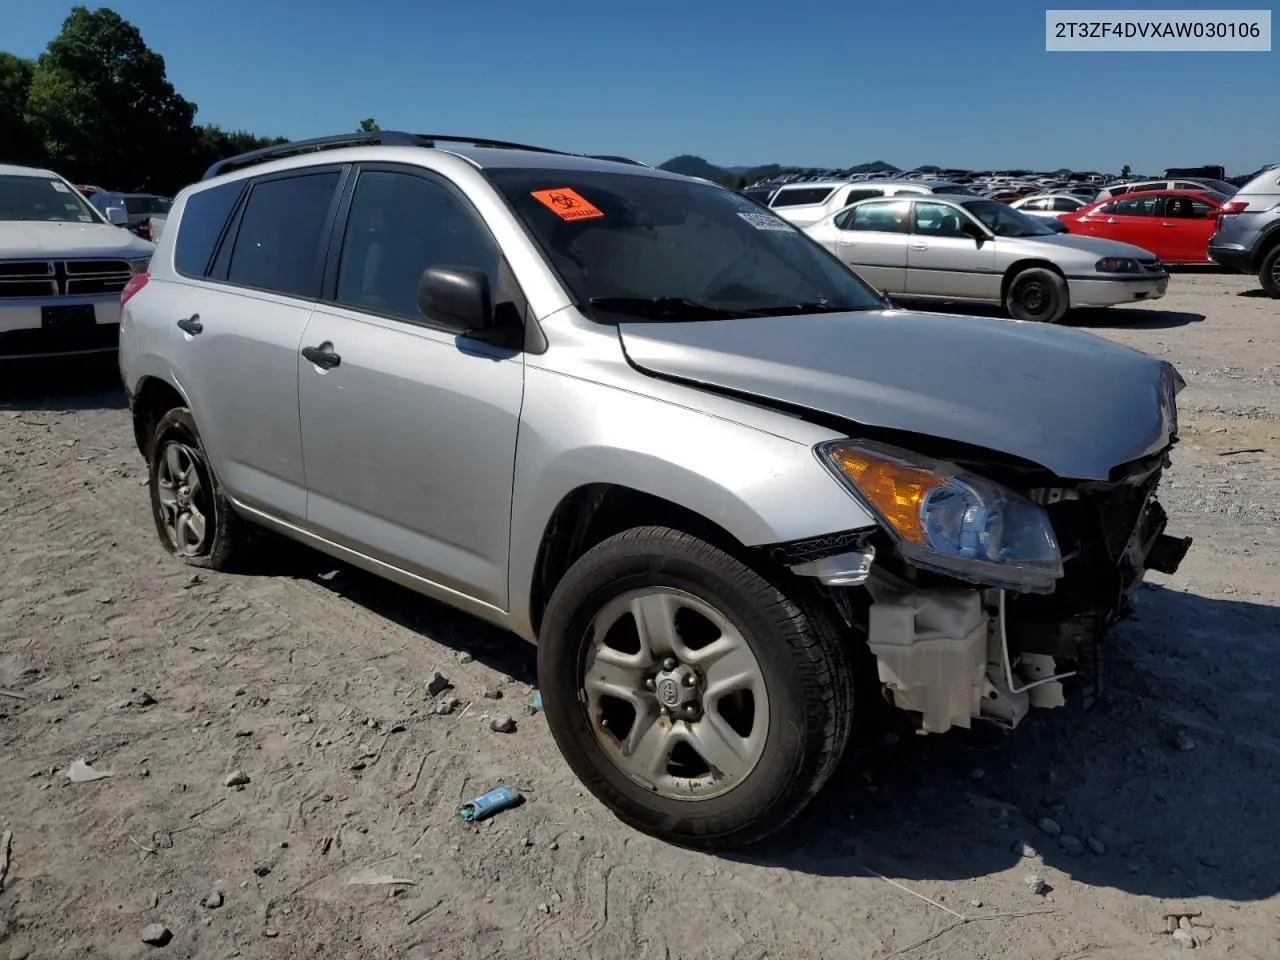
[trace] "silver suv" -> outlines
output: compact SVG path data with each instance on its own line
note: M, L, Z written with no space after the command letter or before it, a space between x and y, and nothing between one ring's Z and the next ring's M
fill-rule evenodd
M161 544L190 565L226 569L243 556L252 526L266 527L501 626L539 646L539 681L553 738L580 779L628 825L683 843L720 848L760 839L793 818L831 774L853 727L855 677L886 696L926 733L985 719L1012 728L1035 706L1058 706L1074 688L1093 696L1102 631L1125 612L1147 568L1172 572L1190 543L1168 536L1155 492L1175 439L1178 374L1167 362L1078 331L994 319L899 312L801 231L729 189L641 166L512 145L384 133L268 149L221 165L178 195L147 276L125 298L120 360Z
M1220 208L1216 233L1208 241L1208 256L1217 263L1239 272L1256 274L1265 292L1272 298L1280 298L1280 165L1272 165L1262 171L1231 197Z

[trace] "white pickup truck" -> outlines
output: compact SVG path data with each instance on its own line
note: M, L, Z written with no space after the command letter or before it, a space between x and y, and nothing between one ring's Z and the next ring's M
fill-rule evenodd
M114 221L124 221L125 211L113 207L109 218L95 210L66 179L49 170L0 165L0 360L115 352L118 342L121 291L132 276L147 272L154 246Z

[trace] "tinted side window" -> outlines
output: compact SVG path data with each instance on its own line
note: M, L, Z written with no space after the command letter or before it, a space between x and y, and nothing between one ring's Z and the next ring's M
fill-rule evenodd
M1049 209L1050 200L1046 199L1039 199L1029 201L1021 206L1020 209L1026 211L1045 211Z
M1064 197L1057 197L1052 199L1052 211L1057 212L1070 212L1078 210L1084 205L1081 202Z
M339 177L337 172L322 172L259 182L252 188L237 234L228 272L230 282L291 296L314 297L319 293L323 230Z
M1148 196L1127 198L1118 201L1113 212L1118 216L1128 216L1151 217L1156 215L1157 206L1161 198Z
M207 275L214 250L230 215L244 187L244 182L234 182L198 192L188 197L178 230L175 248L175 265L178 272L184 276L199 278Z
M852 212L852 216L846 223L844 229L859 231L869 231L899 233L905 232L910 204L904 200L896 202L871 202L858 206Z
M467 203L445 185L419 176L384 171L367 171L360 175L350 209L338 273L337 301L354 307L421 321L417 300L418 281L425 269L432 266L462 266L485 272L496 301L499 289L498 267L500 259L498 247Z
M914 232L939 237L965 237L962 227L963 219L959 211L949 205L917 201L914 205Z
M774 197L770 205L775 208L787 206L817 204L824 203L833 192L833 188L802 188L791 190L781 189Z

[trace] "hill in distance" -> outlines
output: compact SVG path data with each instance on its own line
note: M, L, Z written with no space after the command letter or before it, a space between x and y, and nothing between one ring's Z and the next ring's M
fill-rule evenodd
M789 173L816 173L828 168L807 168L774 164L747 166L719 167L698 156L682 154L659 165L659 169L684 175L702 178L731 186L753 183L758 180ZM870 172L883 171L898 172L900 168L886 162L878 160L845 168L851 172Z

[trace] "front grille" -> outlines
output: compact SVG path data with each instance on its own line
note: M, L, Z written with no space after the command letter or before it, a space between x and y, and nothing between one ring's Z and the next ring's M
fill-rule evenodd
M132 269L129 261L114 259L84 259L79 260L25 261L0 261L0 299L35 298L44 299L120 293L132 275Z
M0 333L0 357L20 357L29 355L71 353L83 351L117 349L119 339L119 325L113 323L95 325L81 329L62 330L40 329L26 329Z

